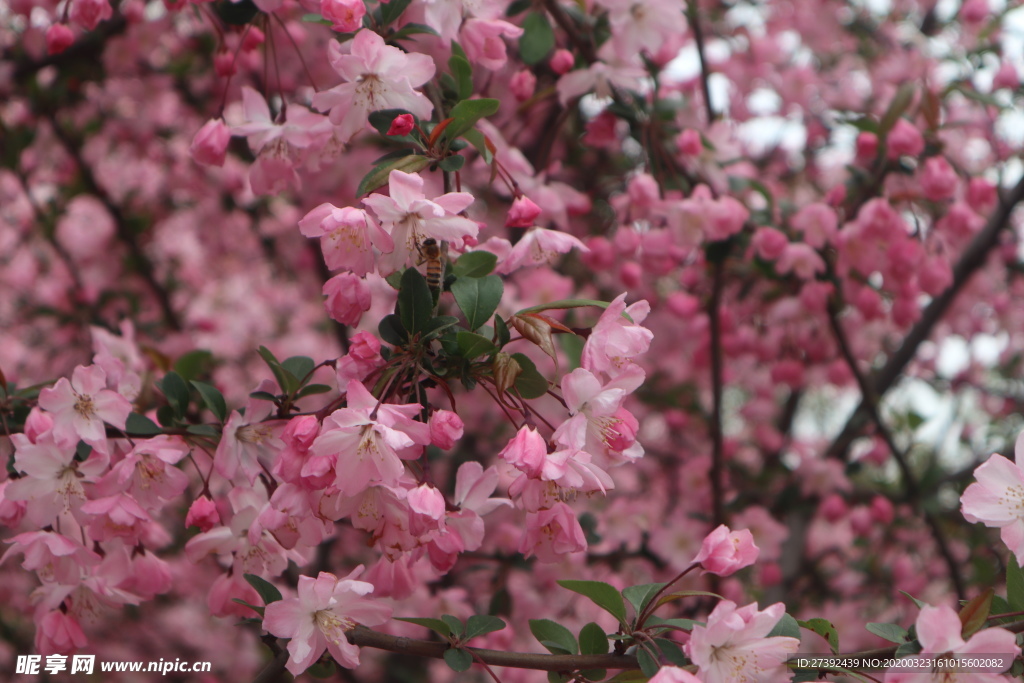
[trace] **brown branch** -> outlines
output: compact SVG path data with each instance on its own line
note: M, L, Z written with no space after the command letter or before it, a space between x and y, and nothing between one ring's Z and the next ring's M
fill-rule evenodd
M713 448L710 475L713 525L716 529L720 524L725 524L724 499L724 441L722 425L723 363L721 341L721 325L720 312L723 284L723 265L721 260L716 260L712 266L712 293L708 308L710 328L710 348L712 391L712 408L710 426Z
M636 656L611 654L599 655L560 655L513 652L467 647L473 656L487 665L546 671L571 671L593 669L635 670L639 668ZM360 647L370 647L400 654L441 659L449 647L448 643L413 639L381 633L362 626L357 626L347 634L349 642Z
M576 46L584 60L589 64L598 60L594 47L588 39L581 35L572 21L566 14L558 4L557 0L543 0L543 5L552 16L556 23L566 34L572 43Z
M903 485L910 503L918 507L930 530L939 552L947 566L948 574L960 600L965 599L966 589L959 568L959 563L953 555L947 539L938 519L921 504L921 490L905 454L897 445L891 431L880 414L877 397L867 379L860 369L838 317L836 301L834 297L828 300L827 311L830 327L842 355L856 381L861 392L863 405L870 421L874 423L877 431L883 439L896 462L901 473Z
M701 70L701 83L706 113L709 125L714 122L717 117L711 102L709 79L710 73L705 55L703 30L699 19L697 2L688 2L686 13L693 32Z
M953 269L953 281L945 291L931 301L922 314L920 319L906 336L898 349L891 355L886 363L870 380L871 395L882 397L895 383L920 346L930 335L974 273L983 266L988 255L998 244L1000 234L1008 224L1013 210L1024 198L1024 177L1006 196L1002 197L999 206L982 229L967 247ZM850 445L868 421L868 407L863 399L826 451L826 455L846 459Z

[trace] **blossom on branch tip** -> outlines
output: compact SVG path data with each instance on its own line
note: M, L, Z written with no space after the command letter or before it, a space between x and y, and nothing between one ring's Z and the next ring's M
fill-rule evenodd
M323 571L316 577L299 576L296 598L287 598L267 605L263 622L264 629L276 636L290 639L287 647L289 658L286 668L294 675L300 674L312 665L326 649L340 665L352 669L359 665L359 648L348 641L347 635L356 625L375 626L385 623L391 618L392 608L365 597L374 591L373 584L357 580L364 569L362 565L342 579Z
M52 388L43 389L39 396L39 407L53 414L54 424L53 431L56 438L64 440L82 440L95 447L103 447L106 443L105 422L121 430L125 429L127 417L131 412L131 405L128 400L114 391L106 389L106 373L97 365L76 367L70 380L61 377Z
M1017 438L1015 446L1015 463L998 454L993 454L975 470L974 475L977 481L969 485L961 497L961 512L969 523L981 522L990 527L1000 528L1001 539L1015 556L1019 565L1024 566L1024 470L1020 467L1024 459L1024 431Z
M327 267L332 270L345 269L360 277L372 272L375 266L374 248L385 253L394 250L393 239L364 210L351 207L339 208L325 202L309 212L298 222L301 234L309 238L320 237L321 248Z
M722 600L708 616L706 626L695 626L684 651L698 667L698 675L703 683L770 683L790 679L790 672L785 663L789 654L796 652L801 642L796 638L778 636L766 637L786 613L784 605L778 602L759 612L755 603L738 608L732 601Z
M751 532L747 529L732 531L723 524L718 527L707 536L702 543L701 549L693 562L702 566L705 572L721 576L729 576L741 569L754 563L759 555L759 549L754 542Z

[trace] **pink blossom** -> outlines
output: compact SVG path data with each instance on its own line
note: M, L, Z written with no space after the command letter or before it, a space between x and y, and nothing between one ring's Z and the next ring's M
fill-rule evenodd
M79 438L96 447L104 447L106 442L105 422L123 431L132 406L123 396L106 388L106 373L97 365L76 367L70 380L61 377L52 388L43 389L39 396L39 406L53 414L54 422L54 435L59 439L75 440Z
M1016 464L999 454L994 454L974 471L976 482L969 485L961 497L961 512L969 523L981 522L990 527L1000 528L1001 539L1016 557L1018 564L1024 566L1024 475L1020 463L1024 457L1024 432L1016 439L1015 452Z
M940 201L951 198L955 193L958 183L957 174L943 156L929 158L925 161L920 176L920 184L923 195L928 199L934 201Z
M541 213L541 209L525 195L521 195L515 199L508 212L505 227L518 227L522 228L534 226L534 222Z
M593 91L600 98L611 98L614 88L621 88L634 91L641 91L647 74L642 68L630 63L612 64L598 61L586 68L568 72L560 78L556 87L560 101L564 107L570 100Z
M757 256L766 261L773 261L779 258L784 251L786 246L789 242L785 234L773 228L767 227L760 227L754 234L751 244Z
M320 6L321 14L324 18L332 22L332 30L343 33L349 33L357 31L362 27L362 21L367 9L361 0L321 0Z
M627 307L625 303L625 292L611 302L594 327L584 346L581 357L581 366L593 372L603 372L614 378L633 367L632 358L646 352L653 337L652 333L641 325L650 311L650 305L645 301L639 301Z
M407 113L398 115L394 118L387 132L388 136L402 136L407 135L412 132L415 127L415 118L410 114Z
M524 266L538 266L552 263L559 255L568 253L574 249L586 253L587 247L578 238L568 233L557 230L535 227L525 233L521 239L512 248L497 270L502 274L510 273Z
M493 71L501 68L507 61L506 45L502 37L517 38L523 34L523 29L508 22L500 19L490 19L470 18L463 23L460 35L462 45L470 62L476 64Z
M44 614L37 624L35 640L35 651L44 656L56 654L69 655L86 646L88 641L77 620L71 615L59 610L54 610Z
M689 128L682 131L677 140L677 148L680 153L687 156L696 157L703 153L703 143L699 131Z
M363 569L361 565L343 579L322 571L316 579L306 576L299 576L296 598L288 598L266 605L263 628L275 636L291 639L288 644L289 660L286 668L294 675L300 674L315 662L326 649L337 662L348 669L359 665L359 648L348 642L346 634L357 625L377 626L391 619L392 608L364 597L374 591L372 584L357 580Z
M548 451L544 438L534 428L523 426L498 455L510 464L514 466L529 477L540 478Z
M1007 89L1014 90L1020 86L1020 78L1013 62L1009 60L1004 60L993 79L992 86L992 90Z
M911 156L917 156L921 154L924 148L924 140L919 130L912 123L900 117L886 138L890 159L904 155Z
M514 74L509 83L509 88L516 100L522 102L527 100L532 97L535 91L537 80L533 72L527 69L523 69Z
M152 520L133 497L123 493L88 501L81 506L81 512L93 517L88 526L89 536L96 541L104 541L120 537L133 544L137 542L144 530L143 526Z
M921 657L934 657L976 656L1002 654L1006 655L1004 672L1012 663L1012 656L1020 655L1021 649L1017 646L1015 634L1002 628L992 627L977 632L965 642L962 636L963 624L955 611L947 605L934 606L924 605L921 610L916 621L916 635L922 647ZM922 670L919 665L898 663L889 669L885 678L886 683L930 683L937 680L964 683L996 683L1007 679L997 672L968 666L965 671L958 671L955 666L945 671Z
M583 551L587 549L587 542L576 515L568 505L559 501L553 507L526 514L526 528L518 550L527 558L534 556L541 562L546 563L556 562L564 555Z
M656 675L650 679L648 683L702 683L702 681L694 675L682 668L675 666L662 666Z
M315 93L312 104L321 111L330 111L330 120L337 127L336 134L345 143L367 125L369 112L385 109L405 109L421 120L428 120L434 107L425 96L414 90L434 77L435 69L433 60L428 55L407 53L395 47L385 45L383 38L371 30L360 29L351 43L351 54L343 54L339 42L329 42L328 57L333 67L345 82L328 90Z
M55 442L50 434L39 438L34 445L24 434L14 434L10 437L15 449L14 468L25 475L9 483L4 492L5 498L11 501L26 501L26 513L28 518L41 525L51 524L56 517L63 514L77 512L86 499L82 484L96 481L107 468L108 458L96 450L86 461L80 463L75 457L76 449L73 443Z
M369 332L363 331L354 335L350 342L349 353L337 361L337 379L340 386L347 386L350 381L354 380L361 381L371 372L385 363L380 353L381 349L381 343L379 338Z
M209 120L196 134L190 148L190 153L194 160L200 163L215 166L223 166L226 156L227 147L231 136L230 131L221 118Z
M220 518L215 504L208 498L204 495L196 499L189 508L185 521L185 527L197 526L202 533L208 531L220 523Z
M792 272L798 277L804 280L813 279L815 275L825 271L825 264L821 257L809 244L801 243L789 243L786 247L782 255L775 264L778 272L784 274Z
M336 487L345 495L355 495L372 483L381 483L387 486L396 485L404 470L402 459L415 459L430 440L429 426L413 419L420 411L420 404L403 404L379 403L360 382L350 381L347 387L347 407L337 410L324 421L322 432L313 443L311 451L319 455L336 455L338 460Z
M698 667L699 679L705 683L767 683L789 679L791 673L785 664L788 655L797 651L800 643L799 639L788 637L766 637L786 612L784 604L777 603L759 612L756 602L739 608L732 601L722 600L708 617L706 626L695 626L684 650Z
M720 525L707 536L702 543L700 552L694 559L694 564L700 564L706 573L710 573L720 576L728 576L745 567L754 563L758 557L759 549L755 544L751 532L747 529L732 531L724 525Z
M36 571L61 584L74 585L80 581L82 568L99 564L101 558L93 551L83 546L81 542L52 531L35 531L19 534L4 541L12 545L0 558L0 564L15 554L24 554L22 568L31 571Z
M345 269L361 277L372 271L375 266L374 248L386 253L394 249L392 238L363 210L351 207L339 208L325 202L309 212L299 222L300 232L308 238L320 237L321 247L327 267L332 270Z
M804 242L817 249L821 249L831 242L837 230L837 217L835 211L827 205L822 203L814 203L803 207L792 217L791 224L795 229L801 231Z
M223 477L232 479L240 467L250 484L254 482L260 473L271 466L284 445L278 435L283 424L269 418L275 407L273 402L250 397L244 415L238 411L232 411L224 428L214 459L215 470ZM257 391L273 393L276 386L269 380L265 380L257 387Z
M412 256L418 253L417 246L428 238L448 241L458 247L466 236L475 237L480 229L478 223L460 215L473 201L472 195L462 192L450 192L430 200L426 198L423 190L424 182L421 176L394 170L389 177L389 196L375 193L363 199L363 203L374 211L384 228L389 228L395 248L379 260L379 268L383 276L406 266Z
M246 123L233 127L232 132L247 137L251 150L255 153L259 153L269 146L277 156L288 157L287 147L303 149L324 143L331 135L331 127L324 117L296 104L289 105L286 110L285 123L278 124L271 115L269 105L260 93L248 86L242 86L243 107Z
M63 52L74 43L75 39L73 32L66 24L53 24L47 29L46 36L47 54L52 55L56 55Z
M363 313L370 309L370 288L364 279L349 272L336 275L325 282L322 293L326 296L325 306L330 317L342 325L353 326L358 325Z
M430 439L432 444L443 450L450 450L463 435L464 425L462 420L456 413L445 410L437 410L432 413L429 420Z
M179 436L160 435L150 439L139 441L129 454L113 466L97 487L104 496L123 491L130 493L144 508L152 510L159 509L166 502L179 496L187 487L188 477L182 470L173 466L189 454L189 448Z
M75 0L71 5L70 15L70 19L90 31L96 28L100 21L111 19L113 12L108 0Z
M575 58L571 52L563 48L558 48L552 55L549 61L549 66L554 73L558 75L562 75L569 72L575 64Z

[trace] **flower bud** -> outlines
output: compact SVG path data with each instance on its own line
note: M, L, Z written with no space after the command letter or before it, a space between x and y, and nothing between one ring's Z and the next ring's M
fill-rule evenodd
M386 135L393 136L402 136L407 135L415 128L415 118L409 113L399 115L394 118Z
M209 120L196 134L190 148L190 153L194 160L199 163L212 166L222 166L225 160L227 147L231 138L231 134L228 128L220 118Z
M464 430L464 425L462 420L456 413L445 410L437 410L431 416L429 422L429 430L431 443L443 450L448 450L453 447L456 441L462 437Z
M573 67L575 63L575 59L571 52L565 49L558 49L553 54L549 61L550 68L558 75L562 75L570 71Z
M70 28L64 24L54 24L49 27L46 33L47 54L52 55L56 55L63 52L74 43L74 35Z
M186 527L197 526L203 533L209 530L220 523L220 518L215 505L205 496L201 496L194 501L190 507L185 520Z
M715 574L719 576L728 576L745 567L754 563L758 557L759 549L754 543L752 535L749 530L730 531L725 525L720 525L704 539L701 549L694 562L701 565L705 572Z

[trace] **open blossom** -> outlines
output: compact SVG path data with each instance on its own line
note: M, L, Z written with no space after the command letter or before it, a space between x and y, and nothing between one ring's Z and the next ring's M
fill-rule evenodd
M418 247L426 238L432 238L439 242L445 240L459 248L466 237L476 238L480 226L474 221L459 215L473 202L473 196L463 192L451 192L432 199L427 199L423 191L424 182L421 176L394 170L389 175L389 196L375 193L363 199L363 203L372 209L385 229L389 229L395 248L379 260L380 273L386 275L405 267L411 257L419 253Z
M190 147L190 153L194 160L200 163L215 166L223 166L226 156L227 147L230 141L231 132L221 118L208 120L196 134Z
M767 637L785 613L785 606L779 602L759 612L756 602L739 608L732 601L722 600L708 617L706 626L695 626L685 648L688 655L699 668L698 676L705 683L773 683L790 679L790 672L785 663L789 654L796 652L801 641L790 637Z
M214 464L216 471L224 477L229 479L235 476L239 467L250 483L254 482L264 467L269 468L285 445L278 435L281 427L280 423L266 420L274 409L274 404L270 401L250 398L244 415L238 411L233 411L224 427L221 439L215 455ZM273 393L275 387L270 380L263 380L256 390Z
M584 533L574 512L566 503L558 502L553 507L526 514L526 528L518 550L527 558L535 555L539 561L545 563L556 562L564 555L586 550L587 542Z
M321 248L327 267L332 270L345 269L361 277L374 270L375 264L374 248L382 252L391 252L394 248L394 243L390 235L379 226L364 210L351 207L339 208L325 202L310 211L299 221L300 232L306 237L312 238L319 237L321 241Z
M106 471L109 459L97 450L82 463L75 458L76 450L74 444L53 441L52 434L46 434L33 443L24 434L14 434L10 437L15 447L14 468L25 475L10 482L3 492L8 501L26 501L26 513L29 519L41 525L52 524L54 519L59 515L77 511L86 500L82 484L96 481L102 473Z
M1020 654L1021 650L1017 645L1015 634L1002 628L987 628L977 632L965 642L961 635L963 626L955 610L946 605L934 607L926 604L921 609L916 622L916 635L922 647L920 658L929 655L933 658L949 656L986 656L993 657L997 654L1012 656L1005 658L1007 669L1012 663L1012 657ZM935 681L946 683L996 683L1007 680L1005 676L993 671L979 671L975 667L965 666L963 671L934 671L922 670L912 662L906 666L898 662L886 672L885 683L931 683Z
M499 19L488 19L470 18L463 23L461 33L462 44L468 58L472 64L476 64L493 71L501 68L507 61L506 47L503 37L517 38L523 34L523 29L506 21Z
M391 619L392 609L365 596L373 592L373 584L357 580L363 569L361 565L343 579L326 572L321 572L316 579L306 576L299 576L297 591L299 596L274 602L266 607L263 626L268 632L278 637L291 639L288 645L289 658L286 668L294 675L300 674L315 662L326 649L337 662L348 669L359 665L359 648L348 642L346 634L357 625L377 626Z
M961 498L962 514L971 523L981 522L990 527L1000 528L1002 540L1016 557L1018 564L1024 566L1024 472L1019 464L1024 460L1024 431L1017 438L1015 449L1015 463L998 454L994 454L974 471L974 475L977 481L968 486Z
M105 422L123 430L132 407L129 401L119 394L106 388L106 373L97 365L76 367L70 380L62 377L53 387L42 390L39 396L39 406L53 414L55 438L66 440L83 440L91 445L99 447L106 444Z
M322 16L332 22L332 30L345 33L355 32L361 28L366 9L362 0L321 0L320 7Z
M700 552L694 560L694 564L700 564L706 572L722 576L728 576L745 567L754 563L758 557L759 549L755 544L751 532L747 529L732 531L724 525L720 525L705 538L702 544Z
M625 303L625 292L611 302L594 327L584 346L581 357L581 366L593 372L603 372L613 378L634 367L632 360L635 356L646 352L654 335L641 325L650 311L650 305L645 301L639 301L627 307Z
M70 19L90 31L96 28L100 21L111 19L114 11L107 0L74 0L70 9Z
M536 227L527 231L523 236L511 249L499 267L498 272L504 274L510 273L521 267L528 266L537 266L551 263L560 255L570 252L574 248L584 253L589 252L589 248L575 236L561 231Z
M335 70L346 82L327 90L315 93L312 104L321 111L330 111L330 120L337 127L336 134L342 141L347 141L365 127L371 112L386 109L405 109L421 120L428 120L434 107L423 94L414 90L434 77L435 69L433 60L428 55L407 53L395 47L388 46L377 33L365 29L359 31L351 42L351 54L342 54L338 41L331 41L328 49L330 61Z
M336 411L324 421L323 430L310 449L316 455L335 455L337 459L337 478L334 485L345 495L354 495L362 491L372 482L391 486L396 485L404 470L401 459L413 459L419 456L422 447L430 443L429 425L414 420L421 408L419 404L403 404L379 403L359 381L350 381L347 387L347 406Z
M664 666L659 669L657 674L649 680L649 683L703 683L699 678L682 668L674 666Z

